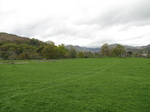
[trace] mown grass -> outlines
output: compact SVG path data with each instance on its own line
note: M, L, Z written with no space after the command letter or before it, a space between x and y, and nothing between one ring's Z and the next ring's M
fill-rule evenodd
M149 112L150 110L150 60L145 58L96 58L90 59L71 59L61 60L54 62L45 62L37 63L34 61L30 61L29 63L21 64L0 64L0 111L3 112Z

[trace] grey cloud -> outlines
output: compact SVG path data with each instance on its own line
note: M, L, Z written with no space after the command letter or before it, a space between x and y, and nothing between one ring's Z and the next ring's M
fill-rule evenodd
M106 3L104 9L98 6L100 4L86 4L80 5L79 9L75 9L79 7L75 7L68 11L68 8L64 10L58 9L56 7L52 7L53 10L47 10L47 8L43 10L37 9L39 13L32 11L36 14L34 16L32 13L21 8L15 12L14 11L5 13L0 10L0 19L1 21L0 30L6 29L6 32L28 37L35 38L42 40L51 40L57 43L68 43L72 44L80 43L81 45L94 46L99 46L104 43L109 43L109 44L113 43L126 41L130 36L135 36L134 40L138 40L137 39L139 35L141 40L145 33L149 35L148 30L144 30L149 28L150 22L150 0L137 0L133 0L137 3L129 5L127 5L129 1L125 2L127 4L123 6L119 6L115 4L117 6L108 7ZM141 33L135 34L133 33L137 31L141 31ZM66 3L64 3L62 8L66 7ZM105 3L98 0L97 3ZM10 26L9 22L14 23ZM25 16L27 18L21 18ZM140 30L137 28L140 27ZM113 1L117 3L119 2ZM21 12L25 12L25 14ZM147 25L148 27L144 27ZM133 26L135 29L133 30ZM129 34L132 33L132 35ZM14 8L9 8L12 9Z
M102 28L105 27L110 27L114 25L125 24L133 25L138 26L140 26L150 24L150 0L145 0L141 1L135 4L127 6L122 6L108 10L104 11L104 13L101 13L97 14L97 16L91 18L90 20L88 19L84 21L82 22L84 23L79 22L82 24L99 24Z
M31 21L26 22L28 23L17 22L16 26L14 27L16 28L12 28L12 32L17 34L20 35L24 35L29 37L33 37L37 35L38 34L42 35L41 36L48 32L50 33L54 32L51 30L53 30L52 28L53 24L49 21L51 21L51 19L47 18L42 19L44 18L37 20L29 22Z
M54 18L59 20L56 20L49 18L45 19L47 18L43 19L42 19L38 21L32 22L34 23L24 24L20 24L20 26L18 22L18 24L14 29L13 27L11 32L13 32L14 33L22 36L33 37L33 38L38 36L39 39L43 40L47 40L47 39L51 40L51 38L55 38L54 37L58 39L61 38L61 35L64 35L64 37L71 36L77 36L79 32L77 28L76 29L77 25L74 29L74 26L72 25L68 25L61 20L57 18Z
M103 46L101 45L105 43L112 44L116 42L116 41L113 37L104 35L102 36L99 37L99 38L92 40L89 44L90 48L91 47Z

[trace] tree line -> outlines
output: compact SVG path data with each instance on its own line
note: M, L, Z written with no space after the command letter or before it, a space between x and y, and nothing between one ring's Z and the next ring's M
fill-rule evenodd
M104 56L112 56L125 57L128 55L125 50L124 46L123 46L120 44L118 44L114 47L108 47L110 46L106 43L102 45L104 46L101 47L100 53Z
M99 53L95 52L96 53L88 52L81 52L76 51L73 47L69 49L66 48L64 44L59 45L57 46L51 41L43 42L33 38L34 39L30 39L24 42L18 40L16 41L1 41L0 44L0 59L9 60L22 60L39 59L56 59L73 58L92 58L105 56L110 57L114 56L121 57L131 56L132 54L132 52L126 52L124 46L123 46L119 44L114 47L110 47L107 43L103 44Z
M18 40L16 41L1 41L0 44L0 59L9 60L22 60L39 59L53 59L76 58L89 58L98 57L99 55L99 53L85 52L78 52L72 47L69 49L66 48L64 44L59 45L57 46L51 41L43 42L36 39L30 39L27 41L23 42Z

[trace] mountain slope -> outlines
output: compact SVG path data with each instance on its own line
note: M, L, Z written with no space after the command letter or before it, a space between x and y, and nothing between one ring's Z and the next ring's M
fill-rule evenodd
M25 44L32 45L38 47L42 45L46 45L46 43L37 39L32 38L32 39L25 37L18 36L13 34L4 33L0 33L0 44L7 43L15 43L20 45L21 44Z
M31 40L29 38L25 37L18 36L13 34L4 33L0 33L0 39L1 43L3 41L9 42L22 41L22 42L25 41Z
M138 46L136 47L127 45L123 45L126 51L129 52L129 51L136 52L141 52L139 51L146 53L144 52L150 51L150 43L149 45L143 46ZM84 52L100 52L101 47L93 48L83 47L79 46L67 45L68 46L64 46L68 49L69 49L73 47L76 51L81 52L79 51ZM115 47L119 44L112 44L110 45L108 46L110 47Z
M68 45L64 47L68 48L66 49L71 49L73 47L76 51L81 52L79 51L84 52L99 52L100 50L100 48L91 48L78 46Z

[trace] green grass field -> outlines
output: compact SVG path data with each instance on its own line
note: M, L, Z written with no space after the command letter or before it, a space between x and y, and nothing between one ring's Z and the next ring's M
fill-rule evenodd
M0 112L150 112L150 59L142 58L88 58L86 59L71 59L61 60L54 62L43 62L37 63L34 61L29 61L29 63L15 64L0 64Z

